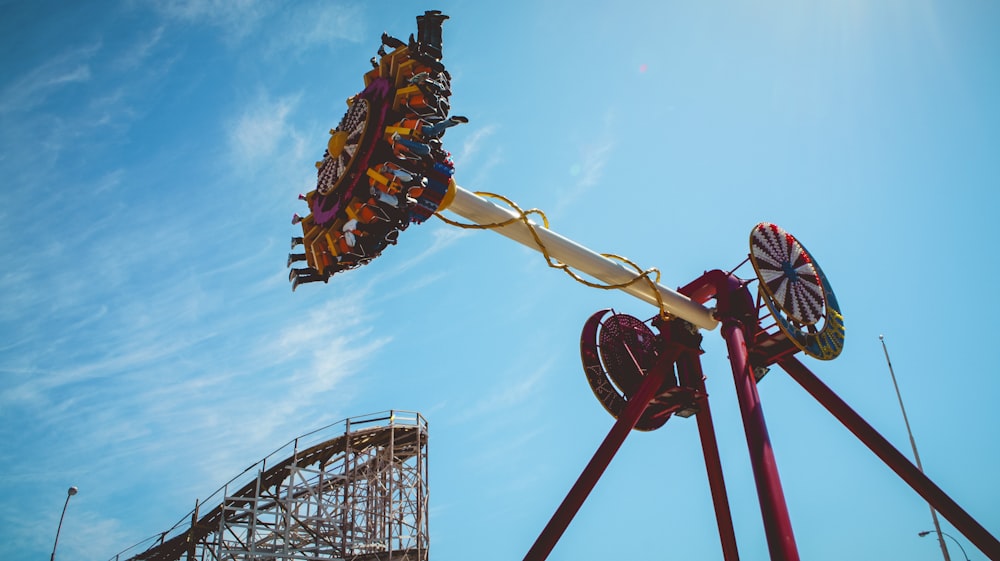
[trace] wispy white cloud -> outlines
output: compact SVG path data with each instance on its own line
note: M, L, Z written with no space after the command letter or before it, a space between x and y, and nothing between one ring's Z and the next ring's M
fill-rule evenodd
M345 3L323 1L280 3L261 0L172 0L152 4L156 10L169 19L218 28L224 32L223 40L231 46L236 46L254 35L261 35L269 51L276 53L287 52L301 52L312 47L329 45L344 40L356 42L367 36L360 6Z
M203 496L275 445L319 424L342 418L366 363L392 340L372 333L368 326L373 314L366 306L365 288L313 307L304 313L261 321L259 330L243 326L243 338L222 337L219 331L232 332L227 323L247 323L254 314L200 321L185 310L206 295L194 295L186 303L182 297L189 287L179 287L175 294L150 292L147 303L113 307L89 325L77 324L66 334L76 352L59 357L60 367L21 372L4 363L0 376L7 382L22 379L0 394L0 410L6 415L18 414L46 437L47 454L86 458L87 472L101 479L118 478L114 485L88 478L76 471L74 483L88 487L89 493L119 493L131 485L143 487L168 475L178 480L170 492ZM138 537L122 535L114 512L86 519L87 529L104 528L106 537L93 543L93 558L116 551ZM58 480L65 469L54 465L43 470L18 462L0 476L0 487ZM81 530L65 546L76 555L92 551L80 541ZM142 472L120 472L120 466L142 460ZM182 474L175 473L178 461L185 466ZM75 520L92 515L78 511ZM180 515L180 510L164 513L171 517ZM152 487L143 496L157 496ZM31 535L30 529L22 529L18 535ZM107 450L95 457L94 449Z
M15 404L23 405L32 404L50 406L49 395L53 390L81 383L97 378L112 378L126 372L140 371L160 361L173 356L190 347L191 342L171 340L167 343L155 343L136 340L122 341L118 346L119 352L94 361L86 362L55 370L36 371L37 375L31 376L20 383L6 386L0 394L0 404L9 407ZM50 411L50 420L59 425L58 408Z
M604 115L602 132L591 136L592 140L579 144L577 148L578 156L570 170L571 180L565 186L559 185L559 200L554 210L555 214L562 213L566 208L585 195L602 181L604 170L611 156L615 146L614 131L615 112L610 110Z
M509 458L518 456L522 450L529 449L533 446L533 442L546 436L546 429L536 424L531 428L527 430L510 431L512 435L502 439L492 439L496 444L480 450L477 454L468 456L468 463L475 472L486 472L496 470L498 466L502 466L508 463ZM494 485L489 491L489 495L495 496L507 494L525 488L529 488L531 482L541 478L544 469L512 470L520 473L514 474L501 485Z
M286 14L285 24L278 27L278 33L271 36L273 50L281 51L288 50L299 52L318 46L329 46L341 41L359 42L367 38L367 32L363 20L361 7L357 5L348 5L340 3L320 2L296 4L293 12Z
M473 133L466 137L456 158L457 161L467 164L471 162L478 153L486 139L493 135L498 128L494 125L488 125L483 127L475 129Z
M473 191L481 190L479 186L487 184L490 172L504 161L503 149L491 142L491 139L500 128L496 125L487 125L477 128L465 138L458 150L454 152L453 158L456 164L456 181L462 186Z
M220 483L275 444L303 432L303 414L314 415L320 411L334 416L351 401L353 377L360 375L368 358L389 343L390 338L373 335L361 319L372 315L359 304L366 299L355 292L350 298L334 299L300 317L291 317L275 331L260 334L256 340L248 341L243 354L227 349L227 360L214 373L186 379L175 385L160 385L157 389L144 391L137 396L143 411L143 424L156 428L157 440L148 442L142 453L152 457L174 454L181 448L197 457L191 465L191 481L204 481L209 474ZM198 433L165 429L182 421ZM207 494L211 489L201 485L196 492ZM210 364L214 359L204 356L195 359ZM322 417L311 417L310 423L323 423Z
M548 431L543 420L542 413L550 410L551 404L543 403L539 396L545 395L543 387L551 377L554 359L550 359L526 369L522 363L526 358L517 359L517 364L505 365L505 372L485 391L481 393L484 397L463 408L454 408L448 422L475 428L465 436L471 440L496 443L469 454L464 458L466 469L479 473L490 474L506 463L506 459L517 455ZM535 470L530 474L507 481L495 491L502 493L526 484L524 478L531 480L541 475Z
M81 489L81 493L72 499L78 503L70 506L73 510L71 522L72 526L65 528L66 533L60 535L59 550L62 556L74 558L102 560L107 558L109 553L121 549L121 544L127 544L131 540L135 540L135 536L130 535L123 529L120 521L107 518L105 513L88 508L83 493L93 491L89 489Z
M456 243L457 241L470 234L470 231L450 227L435 229L432 234L432 243L399 265L391 274L394 275L402 274L411 269L426 261L429 257L442 251ZM403 232L400 237L405 238L407 233ZM405 243L404 239L401 243Z
M549 358L546 362L536 365L530 369L526 369L520 364L509 365L507 375L501 376L491 391L483 392L485 397L473 403L455 416L455 421L460 422L467 419L480 418L487 418L493 413L500 411L513 411L523 407L533 396L538 394L537 389L550 375L554 359Z
M89 81L92 76L90 60L101 48L100 42L72 49L49 60L9 84L0 91L0 114L27 111L43 103L53 94L70 85Z
M141 66L146 63L164 37L166 28L163 24L149 32L141 36L131 47L122 51L114 62L113 65L122 70L131 70Z
M110 171L104 174L97 182L94 187L94 193L99 195L109 191L113 191L120 186L125 176L125 170L118 168Z
M599 183L602 178L603 170L607 163L609 154L614 146L613 142L587 143L579 148L579 163L572 169L572 175L577 179L574 183L574 191L584 192Z
M279 5L261 0L168 0L161 2L153 2L152 6L166 17L186 22L220 27L231 41L237 41L255 32L258 24Z
M290 116L298 104L299 96L287 96L272 100L267 94L261 94L243 110L229 131L229 143L231 156L237 168L252 168L263 159L274 155L283 142L289 139L293 141L292 146L294 150L304 150L304 143L289 121Z
M0 91L0 116L6 120L0 136L5 163L18 164L25 179L13 183L22 189L42 174L35 173L29 162L55 163L68 154L95 153L120 141L135 121L149 112L152 98L150 90L161 86L178 55L160 56L158 46L165 36L165 28L160 26L145 34L139 25L135 30L142 36L123 48L112 48L100 41L70 48L37 64L33 69L5 83Z

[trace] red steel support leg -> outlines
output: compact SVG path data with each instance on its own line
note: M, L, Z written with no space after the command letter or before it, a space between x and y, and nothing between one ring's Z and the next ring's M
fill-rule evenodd
M799 559L789 516L768 435L754 376L750 368L743 325L756 321L756 312L752 298L746 288L744 282L731 274L718 270L707 272L678 291L699 303L714 297L717 301L717 316L722 320L722 333L727 345L737 391L769 549L772 561L798 561Z
M779 365L894 471L990 559L1000 560L1000 542L957 504L922 472L796 358L789 357L779 361Z
M552 550L630 432L635 426L648 405L660 389L677 356L675 352L672 357L661 357L657 364L647 372L640 387L634 396L628 400L626 407L580 476L524 558L524 561L544 561Z
M740 323L732 320L723 320L722 334L727 344L738 396L769 549L772 561L798 561L799 559L790 520L766 426L754 376L750 368L744 334Z
M682 384L696 389L701 396L698 403L699 409L696 418L718 526L724 561L738 561L739 557L731 513L726 490L718 447L704 382L704 378L699 357L694 353L686 353L678 359L678 373Z

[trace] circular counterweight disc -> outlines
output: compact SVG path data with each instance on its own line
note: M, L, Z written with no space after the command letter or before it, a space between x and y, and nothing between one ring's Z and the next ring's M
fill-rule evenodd
M752 230L750 238L750 259L760 282L760 292L768 309L775 319L780 330L801 350L818 359L829 360L839 355L843 348L845 337L844 322L838 303L828 280L817 262L795 237L776 225L769 223L760 223Z
M581 356L586 377L596 397L610 414L617 419L626 408L628 397L634 394L641 384L646 371L656 360L656 335L642 322L635 317L614 313L606 322L601 319L613 310L607 309L595 313L586 321L581 337ZM664 408L654 400L646 409L634 427L638 431L652 431L664 425L671 415L663 413Z
M599 346L601 359L609 375L617 387L629 398L637 392L646 371L655 363L656 353L654 342L656 337L649 327L640 320L630 315L615 313L605 320L599 333Z
M761 224L753 230L751 237L751 255L754 267L763 288L775 304L791 319L802 325L814 325L824 316L826 300L823 288L818 274L810 256L793 236L774 224Z

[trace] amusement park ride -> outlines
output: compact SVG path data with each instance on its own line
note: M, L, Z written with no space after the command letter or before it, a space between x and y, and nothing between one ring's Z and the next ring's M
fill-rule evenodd
M797 560L798 554L756 387L767 370L776 364L800 384L904 480L990 558L1000 559L1000 543L821 381L795 355L800 352L823 361L837 358L844 345L844 320L830 283L816 260L796 238L775 224L760 223L750 232L749 257L756 279L744 279L723 270L710 271L676 291L659 284L655 269L643 270L621 257L598 254L549 230L540 211L524 211L502 196L464 191L451 178L455 167L440 142L445 129L467 119L449 116L450 76L441 63L441 27L447 17L435 11L417 17L419 36L406 43L383 34L379 57L365 76L365 90L348 100L349 109L332 135L319 169L317 189L305 197L312 214L292 221L302 225L302 236L293 238L293 247L301 243L306 251L289 257L289 264L304 260L309 266L289 272L293 290L302 282L328 279L335 273L367 263L397 241L401 230L445 209L471 222L464 225L437 215L450 225L493 230L544 254L547 262L589 285L622 290L658 307L658 314L648 321L602 309L586 321L581 339L581 354L586 377L597 399L617 421L524 559L530 561L545 559L631 430L657 430L674 414L697 419L725 560L736 560L738 554L700 361L701 331L720 327L730 357L771 558L775 560ZM528 214L540 214L545 225L530 221ZM601 282L587 281L576 270ZM756 295L748 287L757 280ZM502 200L506 208L487 199Z
M748 256L755 278L739 278L734 271L712 270L675 291L662 285L656 269L643 269L616 255L598 254L548 229L544 214L534 209L525 211L503 196L465 191L453 181L454 164L441 142L446 129L468 120L450 113L450 75L442 63L442 24L449 17L432 10L417 17L418 35L404 42L384 33L361 92L348 99L348 109L338 126L332 130L322 161L317 162L317 189L301 197L310 212L292 219L302 232L291 239L293 251L288 260L292 290L366 264L397 243L402 231L435 215L450 224L464 228L489 229L542 253L549 265L592 287L621 290L657 307L657 313L648 321L605 309L594 314L583 324L581 355L586 378L599 402L615 419L613 427L524 558L528 561L544 561L632 429L651 431L663 426L671 416L696 417L724 558L731 561L739 557L700 360L702 332L719 328L728 349L771 560L794 561L799 557L756 386L772 366L783 369L960 532L991 559L1000 559L1000 542L966 512L821 381L795 356L801 353L823 361L838 357L845 341L844 320L829 280L813 255L794 236L775 224L759 223L750 231ZM446 210L468 221L460 223L441 215ZM533 214L541 216L541 225L528 218Z
M622 290L656 306L659 312L648 321L602 309L586 321L580 342L585 375L598 400L617 422L524 559L533 561L545 559L631 430L655 430L673 415L697 419L725 560L736 560L738 555L700 361L701 331L720 327L729 352L771 557L775 560L799 559L755 384L774 364L782 368L972 542L992 559L1000 559L1000 543L821 381L795 355L800 352L823 361L837 358L844 345L844 320L830 283L817 261L795 237L775 224L760 223L751 230L748 257L757 278L743 279L721 269L708 272L676 291L657 283L658 271L643 270L621 257L598 254L551 231L540 211L524 211L503 196L465 191L453 181L454 164L440 142L446 129L467 119L449 116L450 76L441 61L441 29L446 16L434 10L417 17L418 36L405 42L384 34L378 57L364 78L365 90L348 100L349 109L331 137L318 170L317 189L304 197L312 214L292 221L302 226L302 236L293 238L293 247L302 244L304 253L290 255L289 264L304 260L308 266L290 270L293 291L300 283L322 280L375 259L411 223L421 224L433 213L451 225L493 230L544 254L546 262L589 285ZM446 209L470 222L461 224L438 214ZM543 226L529 220L529 214L541 214ZM601 282L587 281L574 270ZM748 287L757 280L756 295Z

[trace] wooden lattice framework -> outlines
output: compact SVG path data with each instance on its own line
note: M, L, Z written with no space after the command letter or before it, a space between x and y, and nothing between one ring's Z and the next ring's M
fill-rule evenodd
M428 557L427 480L427 423L419 413L394 411L344 420L344 433L304 450L298 450L297 439L291 455L269 467L262 460L253 479L239 487L228 485L222 489L221 502L200 518L196 507L189 527L165 532L156 545L130 558L137 561L292 560L319 560L426 561Z

